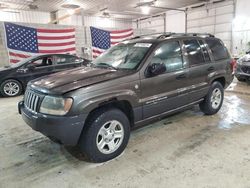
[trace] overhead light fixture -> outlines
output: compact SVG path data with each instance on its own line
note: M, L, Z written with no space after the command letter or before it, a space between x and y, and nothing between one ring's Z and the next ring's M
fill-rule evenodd
M140 7L143 14L148 15L150 11L150 7L147 5L142 6Z
M70 15L73 15L75 12L75 10L73 9L67 9L67 13Z
M150 10L151 7L149 6L155 5L153 4L157 1L155 0L151 0L153 1L146 1L137 3L136 7L134 8L140 7L141 10L143 14L149 14Z

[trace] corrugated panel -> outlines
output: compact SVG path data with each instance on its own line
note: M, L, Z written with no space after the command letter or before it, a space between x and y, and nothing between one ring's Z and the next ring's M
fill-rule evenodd
M220 38L226 43L229 48L231 48L232 32L232 22L234 14L234 7L233 2L234 1L231 0L224 2L211 5L213 4L208 5L205 9L204 7L195 9L188 12L187 22L187 26L188 32L202 32L211 33Z

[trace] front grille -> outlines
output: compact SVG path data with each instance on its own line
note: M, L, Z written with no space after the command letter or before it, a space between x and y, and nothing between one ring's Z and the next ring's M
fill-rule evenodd
M28 90L26 90L24 98L24 103L26 108L34 112L37 112L38 110L38 105L40 101L40 96L32 91Z
M249 74L250 74L250 67L248 66L242 66L241 69L244 73Z

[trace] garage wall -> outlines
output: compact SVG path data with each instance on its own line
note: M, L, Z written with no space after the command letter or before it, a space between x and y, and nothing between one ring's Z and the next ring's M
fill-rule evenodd
M233 21L233 53L239 55L244 54L249 48L250 50L250 45L248 44L250 41L250 17L249 0L237 0L236 5L236 15L234 20Z
M0 11L0 21L17 22L32 23L36 23L45 24L49 22L50 20L50 13L46 12L32 11L24 11L10 12L6 12Z
M185 14L184 12L176 11L167 11L166 14L166 30L167 32L184 33L185 31Z
M232 1L225 1L227 2L223 2L214 4L209 4L205 7L193 9L189 11L188 10L187 23L187 31L190 32L198 32L211 33L223 40L229 49L232 49L232 21L234 17L234 2Z

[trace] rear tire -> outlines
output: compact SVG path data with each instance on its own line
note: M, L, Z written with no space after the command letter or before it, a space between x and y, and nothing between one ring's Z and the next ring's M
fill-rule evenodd
M20 82L16 80L12 79L8 79L10 80L5 80L0 86L0 90L1 94L5 97L14 97L20 95L22 92L22 86Z
M237 77L237 80L240 82L245 82L246 80L246 79L241 77Z
M123 112L118 109L112 108L104 108L99 110L98 110L91 115L90 119L86 122L86 126L83 131L81 137L79 141L79 145L80 149L87 157L90 161L95 162L104 162L112 159L120 155L124 150L127 145L130 135L130 123L127 117Z
M208 93L204 99L199 105L202 112L207 115L212 115L217 113L220 109L223 103L224 95L224 89L221 83L216 81L214 82L213 82L208 92Z

